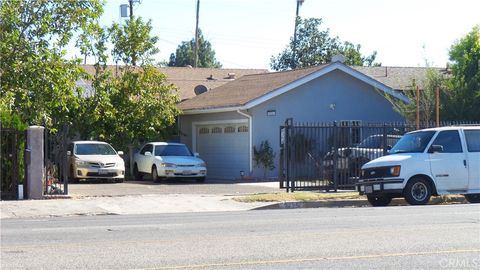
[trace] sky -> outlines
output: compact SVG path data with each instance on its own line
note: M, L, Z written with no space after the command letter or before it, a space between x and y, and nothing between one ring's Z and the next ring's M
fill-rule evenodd
M305 0L300 9L299 15L304 18L323 18L322 29L329 29L332 36L337 36L343 41L348 41L361 45L363 55L370 55L373 51L377 51L377 61L384 66L407 66L412 67L425 66L427 60L430 66L445 67L448 60L448 51L453 43L467 34L476 25L480 24L480 1L476 0L395 0ZM270 69L270 58L282 52L293 35L296 6L296 0L200 0L199 26L216 53L216 59L226 68L251 68ZM168 61L169 57L181 42L191 40L195 32L196 0L142 0L134 5L133 15L151 19L153 28L152 34L159 37L158 47L161 51L156 57L156 61ZM103 15L100 22L104 26L109 26L113 22L121 22L119 5L128 3L128 0L106 0ZM79 53L72 49L68 54L80 57ZM87 59L87 63L93 63L93 59Z

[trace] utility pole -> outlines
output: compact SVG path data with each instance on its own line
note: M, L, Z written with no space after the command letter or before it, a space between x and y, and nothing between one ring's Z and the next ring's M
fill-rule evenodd
M133 0L129 0L129 8L130 14L129 12L130 20L133 18Z
M436 89L436 127L440 127L440 91L438 86Z
M195 36L195 40L194 57L194 68L198 67L197 66L198 56L198 48L199 44L198 37L198 32L199 18L199 14L200 0L197 0L196 17L196 21Z
M416 87L416 129L419 130L420 128L420 91L418 85Z
M296 12L295 21L294 34L293 39L293 43L292 60L292 64L291 62L292 69L295 69L296 67L296 47L297 35L297 31L299 15L299 9L302 4L303 4L304 0L297 0Z

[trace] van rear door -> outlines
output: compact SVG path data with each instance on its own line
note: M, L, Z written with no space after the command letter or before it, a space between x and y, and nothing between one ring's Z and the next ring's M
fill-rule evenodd
M467 149L468 166L469 184L469 189L475 189L480 190L480 129L465 129L464 132L466 141Z

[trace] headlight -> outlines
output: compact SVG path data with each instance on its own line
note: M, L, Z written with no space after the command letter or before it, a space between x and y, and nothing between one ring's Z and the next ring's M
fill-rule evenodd
M206 164L204 163L200 163L195 166L199 167L206 167Z
M398 177L400 174L401 166L394 166L390 168L389 171L390 176L394 177Z
M176 167L176 164L170 163L161 163L161 166L164 167Z
M86 166L90 164L86 161L81 160L77 159L76 158L75 163L77 166Z

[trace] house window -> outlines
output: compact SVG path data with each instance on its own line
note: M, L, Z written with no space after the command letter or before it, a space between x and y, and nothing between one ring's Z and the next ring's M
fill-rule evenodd
M246 126L242 126L238 127L238 132L248 132L248 127Z
M210 132L209 128L204 127L199 129L199 134L208 134Z
M226 127L224 129L224 133L235 133L235 128L231 126Z
M213 127L211 133L214 134L218 133L222 133L222 128L218 127L214 127L214 129Z

